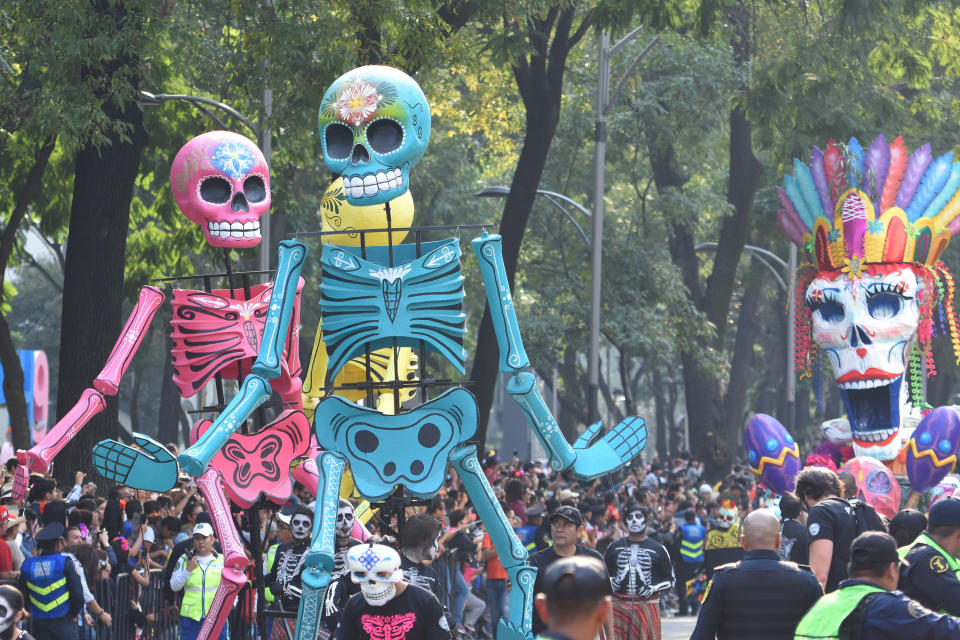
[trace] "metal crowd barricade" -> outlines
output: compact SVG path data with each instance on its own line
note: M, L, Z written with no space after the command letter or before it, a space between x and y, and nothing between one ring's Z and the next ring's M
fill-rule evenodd
M162 570L150 571L148 586L141 586L131 578L130 573L122 573L96 584L93 591L97 602L112 616L111 628L99 623L91 628L79 622L79 640L177 640L179 636L179 593L175 602L164 600ZM230 640L293 640L292 635L287 633L287 623L295 619L298 613L270 610L258 611L256 590L248 584L240 593L228 619ZM142 627L135 627L136 614L131 613L137 606L148 622ZM17 581L0 580L0 584L8 584L18 587ZM30 632L32 626L28 620L25 627ZM248 579L253 577L252 567L248 572ZM263 621L264 629L260 628L258 618Z

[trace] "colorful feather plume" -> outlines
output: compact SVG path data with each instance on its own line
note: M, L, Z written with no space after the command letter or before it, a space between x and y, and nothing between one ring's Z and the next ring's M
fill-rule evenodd
M917 189L906 211L909 221L914 222L920 218L950 178L953 161L952 153L948 152L934 160L925 172Z
M784 177L784 188L790 200L793 204L801 219L806 227L812 229L816 218L815 212L809 210L804 199L800 188L794 176L787 174Z
M822 207L810 169L804 163L795 157L793 162L794 170L794 176L796 180L806 207L814 218L818 217ZM831 214L827 212L826 217L830 218Z
M873 203L875 210L879 210L882 192L890 164L890 149L884 135L880 134L871 145L867 151L865 161L864 190Z
M915 150L910 156L900 186L895 203L895 206L905 209L910 203L919 184L924 174L932 160L932 152L929 144L926 144Z
M878 215L895 205L896 196L905 172L907 161L907 152L902 136L898 136L890 145L890 155L889 168L882 192L880 207L877 211Z
M776 192L782 206L784 213L789 219L789 223L791 227L796 229L800 232L801 238L803 234L810 232L810 229L806 227L785 191L781 188L777 186Z
M824 215L829 218L833 215L834 204L833 199L830 194L824 167L824 155L818 147L814 146L811 155L810 169L814 183L816 187L819 198Z
M803 238L804 232L802 229L802 224L796 216L794 211L793 215L785 209L778 209L777 214L778 220L782 229L789 240L799 247L803 247Z
M835 203L839 195L845 188L845 184L842 169L842 154L840 149L831 138L828 143L826 152L824 153L823 166L827 182L830 188L830 198Z
M946 210L947 205L953 200L954 196L960 188L960 162L954 162L950 170L949 177L946 181L945 185L936 196L923 213L923 217L929 217L934 219L938 228L942 228L956 216L956 213ZM945 214L942 216L938 214Z
M863 174L864 154L862 146L855 137L851 137L848 143L847 151L845 160L846 166L847 184L848 188L860 188L862 184Z

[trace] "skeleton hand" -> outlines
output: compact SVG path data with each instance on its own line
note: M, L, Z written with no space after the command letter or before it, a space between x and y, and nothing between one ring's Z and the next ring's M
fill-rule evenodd
M501 619L498 624L496 630L496 640L533 640L532 633L529 632L525 633L520 629L503 619Z
M336 605L336 596L339 585L339 582L334 582L328 589L325 600L325 616L329 617L333 615L338 611L338 607Z
M596 423L588 427L584 433L578 438L573 447L576 456L573 468L574 475L582 479L590 479L613 472L629 462L643 449L647 439L645 423L641 417L629 417L617 425L597 442L589 444L600 431L601 423Z
M155 440L142 434L133 433L134 442L141 448L136 448L111 440L103 440L96 444L92 450L94 466L103 477L134 488L162 492L172 489L176 484L179 471L176 458Z

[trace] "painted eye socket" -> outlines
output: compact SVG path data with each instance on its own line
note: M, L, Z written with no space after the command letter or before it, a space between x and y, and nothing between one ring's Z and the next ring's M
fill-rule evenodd
M373 151L383 154L397 150L401 146L403 139L403 128L396 122L389 119L381 119L370 124L367 130L367 139Z
M378 571L376 575L380 578L383 579L388 579L392 576L392 572L388 571Z
M778 448L779 444L778 440L774 438L769 438L765 444L766 448L769 452L773 452Z
M210 176L202 181L199 191L202 200L210 204L224 204L228 202L232 194L232 189L230 184L225 178L218 176Z
M785 437L785 441L789 444L794 444L794 440L790 434L786 432Z
M353 146L353 133L351 129L345 125L336 123L332 123L325 128L324 136L327 154L332 158L337 159L345 159L350 156Z
M816 307L814 312L819 314L821 318L824 322L833 323L843 320L845 315L843 307L840 303L830 300L826 300Z
M942 439L938 444L938 449L943 453L949 453L954 449L950 441L946 439Z
M354 571L353 574L353 578L357 581L361 581L365 579L366 579L367 573L366 571Z
M749 459L751 463L755 463L757 458L757 453L753 450L749 450L748 455Z
M920 444L927 445L931 444L933 438L932 434L928 432L924 432L918 437L918 441Z
M264 201L266 197L266 190L263 178L256 175L248 177L244 182L243 187L244 195L249 203L258 203Z
M868 298L867 302L869 314L875 319L889 319L895 317L901 311L903 300L900 295L894 293L884 292L873 295Z

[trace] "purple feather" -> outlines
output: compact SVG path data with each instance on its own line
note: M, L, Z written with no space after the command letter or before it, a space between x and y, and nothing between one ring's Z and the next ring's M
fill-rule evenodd
M947 229L950 230L952 235L957 235L960 231L960 216L957 216L947 225Z
M813 178L826 219L832 219L834 205L827 182L823 161L824 157L823 153L818 147L814 146L812 150L810 168Z
M800 229L802 226L798 218L792 217L788 211L780 208L777 212L778 220L783 231L792 242L799 247L803 247L803 233Z
M930 145L927 143L913 152L910 156L895 202L895 206L906 209L912 199L917 188L927 168L932 161L933 157Z
M779 199L782 206L785 211L795 222L792 222L801 233L801 234L810 232L811 230L806 226L784 189L778 186L776 190Z
M884 135L880 134L871 145L866 153L865 166L865 176L864 189L872 201L875 212L880 213L880 200L890 164L890 149Z

